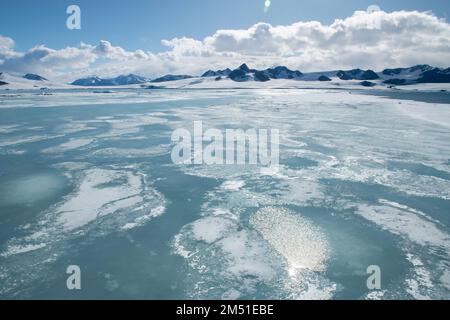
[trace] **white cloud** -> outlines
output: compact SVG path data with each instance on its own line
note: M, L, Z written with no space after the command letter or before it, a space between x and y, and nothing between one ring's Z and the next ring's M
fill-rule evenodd
M0 35L0 71L25 72L44 72L43 76L71 78L94 74L109 76L132 72L148 76L156 76L166 73L198 74L207 69L234 67L245 61L256 68L284 65L304 71L314 71L360 67L380 70L387 67L407 66L425 63L446 68L450 59L450 24L429 12L399 11L388 13L378 10L355 11L357 12L345 19L338 19L329 25L314 21L299 22L289 25L273 26L267 23L258 23L246 29L219 30L204 39L195 39L183 37L161 41L169 50L158 53L146 52L142 50L130 51L104 40L95 45L81 43L78 47L72 47L56 50L43 46L37 46L24 53L14 51L14 40Z
M13 49L15 45L15 44L14 40L8 37L5 37L0 35L0 63L2 63L3 62L5 58L9 58L15 55L15 53Z
M297 67L304 69L312 68L318 70L325 68L362 67L380 68L417 63L429 63L444 66L450 61L450 26L446 21L442 20L427 12L403 11L388 13L381 11L357 11L350 17L343 20L339 19L328 25L313 21L296 23L286 26L274 26L264 23L260 23L244 30L220 30L204 40L204 44L219 52L229 51L246 55L261 55L266 57L297 58L292 61Z
M148 58L148 56L143 50L138 50L133 52L129 52L118 46L113 46L110 42L105 40L101 40L98 45L93 48L93 53L106 58L114 60L123 60L121 61L132 59L138 59L144 60Z
M175 56L189 56L208 57L212 56L214 53L211 48L209 48L201 41L190 38L182 37L184 38L175 38L171 40L162 40L162 44L173 49L169 53Z
M69 47L59 50L55 50L42 45L40 45L31 49L24 53L17 53L5 59L3 63L0 65L0 69L4 71L17 72L44 72L45 74L66 71L70 69L87 68L96 58L94 54L88 49Z

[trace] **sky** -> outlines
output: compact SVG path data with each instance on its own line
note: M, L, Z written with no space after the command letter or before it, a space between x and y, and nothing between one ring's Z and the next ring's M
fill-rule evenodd
M303 71L316 71L359 67L376 69L426 63L447 68L450 57L450 27L448 21L450 1L444 0L218 0L131 0L127 1L89 0L1 0L0 5L0 70L13 73L33 72L60 79L67 79L90 75L111 76L132 72L152 77L168 73L196 74L211 68L235 67L244 61L255 67L267 67L283 65ZM68 30L66 8L74 3L81 8L81 30Z

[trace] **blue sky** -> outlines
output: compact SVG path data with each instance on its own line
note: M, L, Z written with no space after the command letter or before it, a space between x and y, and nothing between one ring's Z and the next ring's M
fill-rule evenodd
M376 4L386 11L411 10L425 11L430 10L439 17L447 19L450 12L450 1L444 0L365 0L272 0L269 12L264 12L264 0L150 0L84 0L80 1L52 0L1 0L0 5L0 34L15 39L17 51L24 51L38 44L44 44L53 48L62 48L69 45L76 45L80 42L95 43L103 39L131 50L143 49L157 52L164 49L160 40L183 36L201 39L219 29L235 29L246 28L260 21L284 25L299 21L317 20L323 23L331 23L334 19L348 17L356 10L365 10L369 5ZM82 11L82 31L66 30L65 21L67 16L65 10L69 4L78 4Z
M89 75L116 76L120 74L137 73L149 77L160 76L167 73L188 74L200 74L208 69L234 68L245 62L256 69L282 65L305 72L357 68L380 70L384 68L411 66L417 64L428 64L439 67L449 67L450 55L450 0L315 0L272 0L268 11L264 11L265 0L131 0L127 1L103 0L0 0L0 72L23 73L39 73L47 77L70 80ZM74 3L81 8L81 30L69 30L66 26L67 17L66 8ZM379 6L380 10L366 10L373 5Z

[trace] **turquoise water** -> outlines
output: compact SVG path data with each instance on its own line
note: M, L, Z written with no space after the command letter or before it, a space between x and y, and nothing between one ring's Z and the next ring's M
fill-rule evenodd
M43 97L24 91L2 97L0 112L0 298L27 298L176 299L446 299L450 298L450 105L398 99L323 90L197 90L193 91L163 90L159 91L118 91L112 94L62 91ZM171 133L178 128L192 129L194 121L200 121L207 128L271 128L280 130L280 171L273 175L265 175L258 166L240 166L176 165L171 162ZM67 290L66 267L77 264L81 270L82 290ZM367 266L376 265L381 268L381 290L367 289Z

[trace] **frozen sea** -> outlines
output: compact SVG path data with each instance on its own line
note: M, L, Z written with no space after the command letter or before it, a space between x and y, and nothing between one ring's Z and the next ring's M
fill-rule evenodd
M37 95L32 91L5 91L0 98L0 299L10 299L319 299L450 299L450 101L448 93L431 93L373 94L363 91L323 90L141 90L137 89L95 93L91 90L61 90L47 96ZM171 133L178 128L191 128L199 119L206 128L274 128L280 130L280 170L275 175L266 175L256 166L238 166L178 165L171 162ZM81 290L68 290L66 269L70 264L81 267ZM381 271L381 290L367 289L367 267L377 265Z

